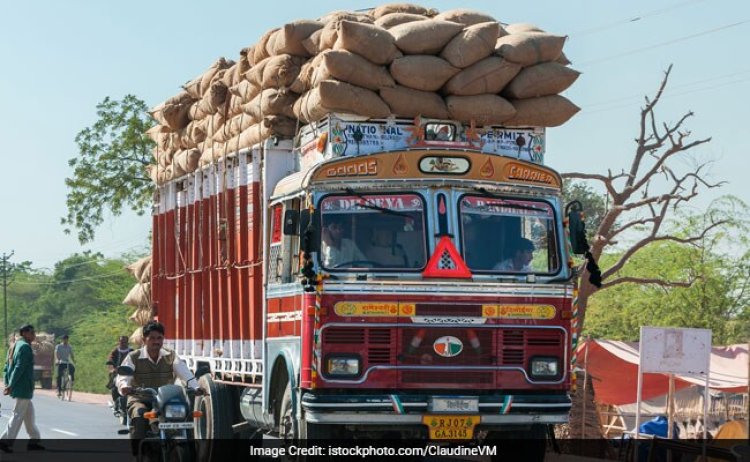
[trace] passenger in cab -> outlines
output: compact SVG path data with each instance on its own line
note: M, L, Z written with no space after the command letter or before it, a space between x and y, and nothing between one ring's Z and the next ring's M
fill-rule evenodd
M337 266L351 262L362 261L368 260L362 252L352 240L344 237L345 232L344 225L345 220L340 217L324 217L324 225L321 234L322 239L321 252L321 259L324 267L333 268Z
M407 257L403 247L396 241L396 230L386 227L381 227L373 230L369 248L366 251L369 260L384 268L404 268L409 265Z
M533 257L533 252L535 249L533 242L528 239L519 237L512 246L512 250L511 257L506 259L495 265L494 269L499 271L520 272L532 272L530 264Z

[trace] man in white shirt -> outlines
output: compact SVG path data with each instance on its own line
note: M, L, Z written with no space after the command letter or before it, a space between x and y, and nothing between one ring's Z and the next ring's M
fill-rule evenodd
M134 442L134 452L137 447L137 441L145 437L148 423L143 414L151 409L151 402L138 396L130 395L134 387L155 388L168 384L172 384L178 378L186 383L188 387L194 390L198 389L198 383L193 374L174 351L162 348L164 337L164 326L157 322L151 322L143 328L144 345L140 350L135 350L128 354L122 362L120 366L128 366L134 370L133 375L118 375L115 383L120 394L128 397L128 413L131 419L133 427L131 437Z
M522 272L529 273L533 271L530 265L533 258L534 245L533 242L525 238L519 238L513 247L513 256L502 261L496 265L495 264L494 270L513 272Z
M344 227L341 219L337 217L327 218L327 222L322 231L321 259L324 267L333 268L344 263L367 260L367 258L351 239L343 238L344 232Z

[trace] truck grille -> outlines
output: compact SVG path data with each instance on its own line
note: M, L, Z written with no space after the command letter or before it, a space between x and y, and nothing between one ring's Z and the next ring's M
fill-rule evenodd
M401 374L401 380L405 383L420 383L432 385L437 384L493 384L495 376L493 372L471 372L463 371L459 372L443 371L403 371Z

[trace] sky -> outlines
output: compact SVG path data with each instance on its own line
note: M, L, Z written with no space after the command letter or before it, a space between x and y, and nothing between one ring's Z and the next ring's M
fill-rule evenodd
M59 219L66 215L66 178L73 173L67 161L77 155L76 134L96 121L95 106L107 96L118 100L131 93L152 107L179 92L182 84L205 71L219 56L236 59L242 48L253 44L267 30L298 19L313 19L335 10L357 10L380 5L371 1L259 2L170 0L125 2L68 0L29 0L22 2L5 2L0 20L0 141L0 161L4 174L0 186L0 255L14 252L12 262L31 261L36 268L49 268L72 253L94 250L108 257L146 250L150 219L129 213L106 219L93 243L81 246L74 235L65 235ZM746 115L750 99L750 62L746 48L750 41L750 3L745 0L545 0L509 2L467 0L416 3L443 11L464 7L487 13L504 23L533 23L550 32L569 37L563 51L583 75L563 94L583 109L565 125L548 130L546 164L561 172L604 173L628 168L633 152L644 95L654 95L668 66L674 65L665 96L656 113L660 122L674 123L690 110L695 114L685 124L693 139L713 138L677 163L687 167L693 162L713 161L709 180L728 182L723 188L704 192L695 202L696 210L706 209L711 200L728 193L750 203L750 188L746 185L750 162Z

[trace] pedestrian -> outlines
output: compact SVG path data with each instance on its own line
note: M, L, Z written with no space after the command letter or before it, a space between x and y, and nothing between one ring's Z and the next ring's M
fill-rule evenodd
M57 392L58 396L62 396L61 382L62 384L62 376L65 370L68 369L70 378L70 385L72 388L75 378L75 367L73 363L74 359L72 346L69 345L69 336L66 334L62 336L62 343L56 345L54 353L56 362L58 366L57 371Z
M41 438L39 430L35 423L35 416L32 400L34 388L34 360L31 345L36 336L33 325L27 324L19 329L20 337L12 348L13 353L9 356L5 366L5 387L3 393L15 399L13 413L4 432L0 437L0 451L7 453L13 452L12 446L23 423L30 438L26 448L31 451L45 449L39 442Z

